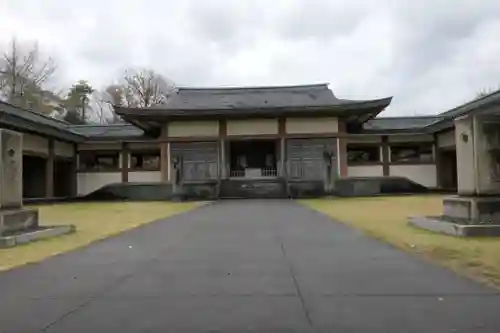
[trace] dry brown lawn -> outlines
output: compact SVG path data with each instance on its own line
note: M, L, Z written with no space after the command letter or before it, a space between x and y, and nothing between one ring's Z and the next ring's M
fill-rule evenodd
M387 242L403 250L420 255L453 269L458 272L500 288L500 238L457 238L450 236L436 234L409 226L406 222L407 217L411 215L440 215L442 211L442 196L433 196L415 196L333 199L301 200L303 204L328 215L335 219L359 229L373 237Z
M105 238L156 220L189 210L202 203L183 203L149 202L147 203L75 203L33 206L40 209L40 219L42 225L72 224L76 226L76 233L71 234L7 249L0 249L0 271L28 263L37 262L49 257L81 247Z

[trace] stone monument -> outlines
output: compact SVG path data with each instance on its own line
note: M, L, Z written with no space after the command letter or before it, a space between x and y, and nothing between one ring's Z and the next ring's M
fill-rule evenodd
M34 209L23 209L22 204L23 189L22 182L22 134L14 131L4 129L0 129L0 236L25 230L37 229L38 225L38 210Z
M500 114L480 114L463 116L455 120L455 133L457 160L457 166L458 184L457 195L446 197L443 201L443 215L436 217L409 217L409 223L415 226L438 232L461 236L500 236Z
M455 120L458 184L457 195L444 199L443 203L444 209L444 215L454 219L461 219L475 223L490 224L500 224L500 133L500 116L486 115L470 115Z

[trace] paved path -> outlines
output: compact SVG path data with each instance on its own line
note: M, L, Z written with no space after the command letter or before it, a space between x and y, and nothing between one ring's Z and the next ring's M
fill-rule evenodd
M500 332L500 296L488 289L364 236L360 233L290 201L233 201L213 204L179 216L146 226L75 252L53 258L42 263L0 274L0 332L90 332L94 333L105 332L265 332L438 332Z

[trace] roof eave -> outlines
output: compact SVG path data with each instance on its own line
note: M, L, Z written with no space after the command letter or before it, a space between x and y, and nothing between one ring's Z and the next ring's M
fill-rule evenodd
M280 116L285 115L292 116L301 114L313 115L313 113L325 113L342 116L349 112L367 110L371 112L375 109L380 109L379 112L386 108L392 101L392 97L382 99L333 105L315 106L287 106L263 108L250 108L250 107L230 109L159 109L131 108L115 107L116 113L127 118L127 122L136 117L146 117L144 116L171 118L204 117L231 117L276 115Z
M364 129L359 133L364 134L382 135L399 134L431 134L427 131L423 129L425 128L410 128L406 129Z
M8 114L0 111L0 123L4 125L15 129L21 131L26 131L63 140L77 143L85 141L85 136L78 134L73 132L68 129L60 129L46 124L42 124L29 121L23 118L17 116L13 114Z

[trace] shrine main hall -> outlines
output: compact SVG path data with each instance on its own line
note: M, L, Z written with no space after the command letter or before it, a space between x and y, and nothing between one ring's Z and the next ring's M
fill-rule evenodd
M242 184L258 192L260 187L251 184L284 184L289 188L316 189L328 194L335 190L335 181L349 177L404 177L427 188L453 190L458 188L457 136L455 122L458 118L497 108L500 102L500 92L496 92L433 116L385 117L379 116L391 103L391 97L356 100L341 99L334 95L326 83L295 86L213 88L178 88L175 93L165 104L147 108L132 108L115 105L115 111L125 123L104 125L73 125L4 103L0 103L0 127L23 133L23 198L54 198L84 196L111 184L123 184L143 186L159 184L197 187L199 192L211 197L227 184Z

